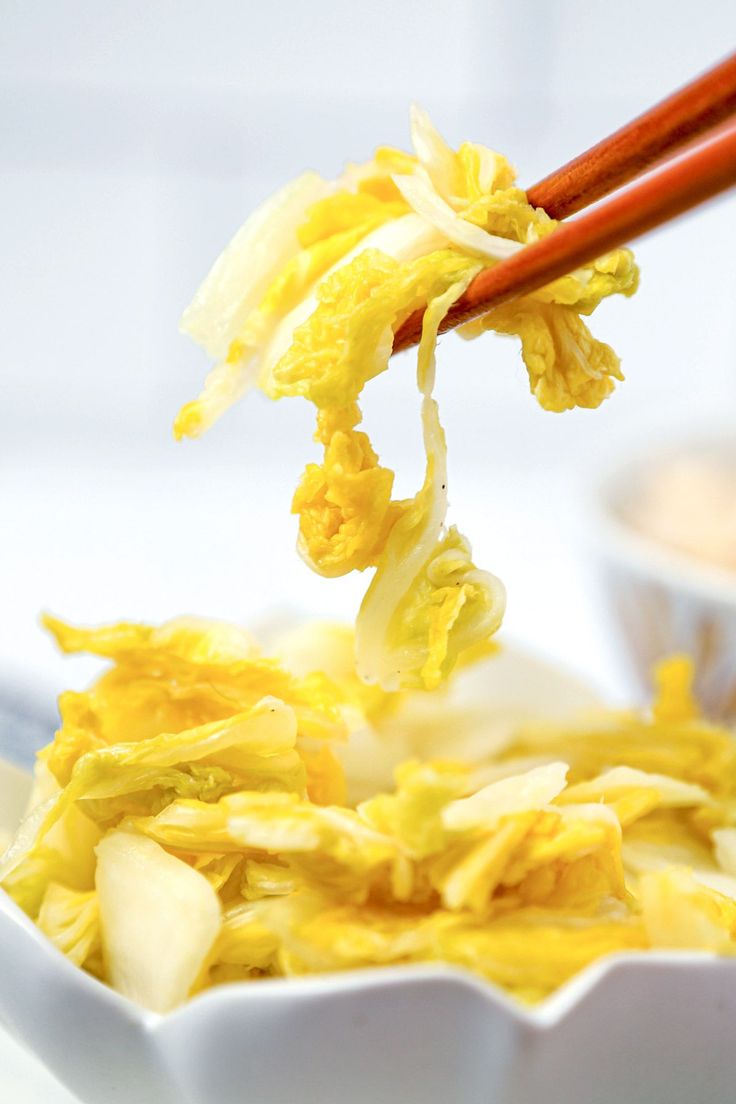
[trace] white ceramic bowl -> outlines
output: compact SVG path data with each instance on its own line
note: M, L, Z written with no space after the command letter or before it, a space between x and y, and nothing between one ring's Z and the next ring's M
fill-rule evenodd
M617 956L591 966L537 1009L525 1010L495 987L458 970L439 966L380 969L330 976L229 985L203 993L178 1010L163 1017L141 1009L69 963L0 890L0 1021L86 1104L507 1104L725 1104L733 1100L736 1076L736 963L702 954ZM516 656L516 680L507 666L508 684L525 685L524 713L550 693L549 667ZM0 829L10 830L27 795L28 778L0 763ZM581 704L589 705L590 691L559 673L559 691L571 707L577 685Z
M696 439L655 447L626 461L603 480L593 496L594 536L606 604L626 658L643 697L649 698L651 691L651 672L656 661L675 652L686 652L695 661L697 696L709 716L729 722L736 721L736 575L662 544L636 530L626 519L627 508L632 504L652 466L685 456L722 458L736 469L736 441L725 438Z

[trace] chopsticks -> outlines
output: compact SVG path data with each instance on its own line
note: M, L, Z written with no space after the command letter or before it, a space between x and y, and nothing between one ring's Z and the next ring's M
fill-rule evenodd
M440 327L441 333L488 312L494 307L531 292L660 225L736 184L736 124L589 212L559 227L554 233L479 274L444 319ZM579 210L645 170L654 163L736 113L736 54L539 183L527 193L536 204L544 195L551 212ZM419 342L423 310L414 312L395 333L394 353Z
M532 206L544 208L552 218L561 219L573 214L625 184L698 136L712 129L736 112L736 52L726 59L556 171L528 190L527 197Z

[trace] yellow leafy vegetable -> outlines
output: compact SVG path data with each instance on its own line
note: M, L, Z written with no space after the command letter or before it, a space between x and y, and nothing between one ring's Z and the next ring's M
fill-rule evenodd
M154 1011L166 1012L183 1002L197 981L221 929L221 906L216 892L201 874L148 839L138 834L116 830L107 834L99 844L96 882L106 972L116 990Z
M89 648L108 656L113 665L85 695L61 699L72 720L40 755L32 808L0 865L0 883L69 959L147 1007L166 1012L202 988L232 982L393 963L445 961L468 968L526 1001L540 1000L601 955L652 948L701 949L732 955L736 946L736 743L730 733L699 718L690 693L691 670L681 657L659 667L660 696L649 714L607 712L579 722L516 726L472 763L418 758L398 765L394 787L349 805L338 750L342 719L352 742L391 716L394 734L418 697L453 724L447 693L405 690L399 696L366 687L353 673L351 632L340 627L306 626L278 647L282 660L263 658L256 640L217 623L189 620L157 627L126 624L84 631L51 621L55 635L66 649ZM212 681L223 688L217 717L189 725L168 700ZM164 707L140 724L138 695L141 679L167 687ZM332 721L301 733L298 709L327 709ZM478 655L479 675L495 659ZM328 671L315 680L312 664Z
M314 570L325 576L341 575L353 570L362 570L374 564L401 509L391 498L394 478L393 472L381 466L366 434L353 429L361 417L356 403L343 407L329 408L319 413L317 438L325 447L323 464L308 464L293 499L292 511L300 516L299 547L302 556Z
M422 409L427 466L424 487L410 503L393 528L377 564L377 570L361 606L356 623L356 653L358 674L368 683L377 683L387 691L408 687L436 688L452 669L463 651L488 639L499 627L505 607L505 592L502 584L493 576L474 567L469 544L455 527L444 530L447 495L444 438L435 401L426 397Z
M309 174L273 199L274 209L257 212L216 265L185 317L186 327L211 353L224 358L211 374L199 399L186 405L176 421L177 436L197 436L254 381L272 398L302 396L318 409L317 440L325 452L321 463L308 463L291 505L299 520L298 551L312 568L327 577L376 568L358 617L358 668L360 677L387 690L438 686L466 651L486 644L503 617L504 597L500 582L473 565L468 544L455 527L445 528L447 497L446 446L432 392L436 335L442 318L478 272L555 230L556 222L530 205L505 157L470 141L454 152L437 132L426 113L414 107L411 120L413 156L384 146L367 164L351 167L310 204L303 201L316 184ZM617 250L523 299L501 307L463 329L466 337L490 329L519 337L532 391L544 408L555 411L599 405L622 376L615 352L592 336L582 320L606 295L634 293L639 275L629 250ZM395 331L413 311L426 307L418 368L426 458L425 484L412 499L393 501L393 471L381 463L360 423L359 396L368 382L388 368ZM278 267L258 253L257 243L275 234L274 212L282 209L285 227ZM249 248L263 272L243 277Z
M643 921L651 944L654 948L702 950L731 954L736 953L736 902L700 884L687 869L671 869L648 873L641 878L639 891L641 899Z
M51 882L46 889L38 917L38 926L51 942L77 966L84 967L95 973L102 973L99 909L96 891L79 892L57 883Z

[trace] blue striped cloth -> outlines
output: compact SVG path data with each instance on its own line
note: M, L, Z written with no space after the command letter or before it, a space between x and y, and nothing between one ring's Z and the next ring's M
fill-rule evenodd
M33 763L35 752L50 740L58 724L58 720L51 711L35 710L28 702L9 693L3 686L0 690L0 756L23 767L30 767Z

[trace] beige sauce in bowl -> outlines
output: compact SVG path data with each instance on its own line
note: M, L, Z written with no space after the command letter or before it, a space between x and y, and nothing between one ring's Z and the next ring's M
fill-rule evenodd
M658 462L644 480L639 493L631 495L622 512L625 520L645 536L696 559L736 573L736 462L722 457L683 455Z

